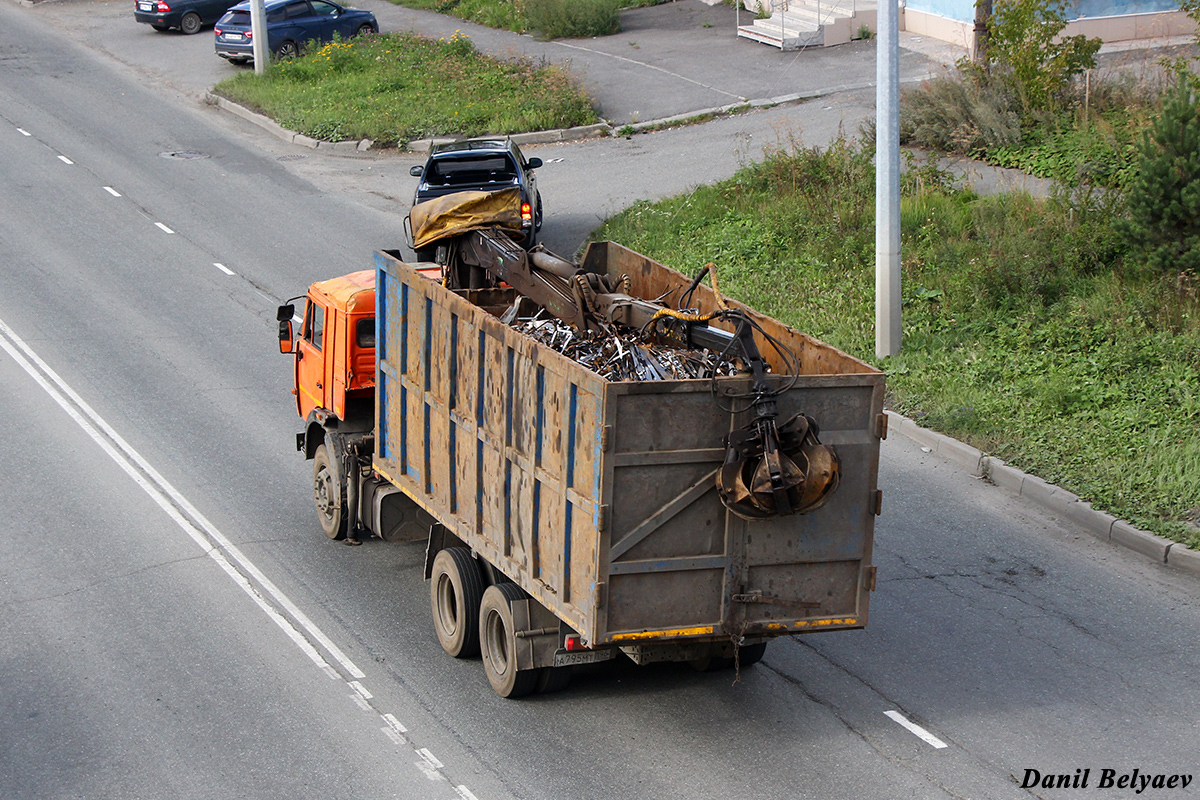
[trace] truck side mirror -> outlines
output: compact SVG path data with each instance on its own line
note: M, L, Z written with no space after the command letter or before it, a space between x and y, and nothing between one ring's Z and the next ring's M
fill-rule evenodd
M293 328L292 319L279 321L279 342L280 352L284 354L289 354L294 351Z
M292 353L294 349L293 338L293 319L295 312L295 307L291 304L286 304L278 307L277 314L280 352L286 354Z

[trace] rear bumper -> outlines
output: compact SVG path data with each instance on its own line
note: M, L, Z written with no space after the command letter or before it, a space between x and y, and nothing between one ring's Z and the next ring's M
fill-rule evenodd
M252 45L238 46L222 44L217 44L215 51L218 56L228 59L253 59L253 49Z
M135 10L134 15L135 21L149 24L161 27L180 27L180 15L176 12L165 13L155 12L145 12Z

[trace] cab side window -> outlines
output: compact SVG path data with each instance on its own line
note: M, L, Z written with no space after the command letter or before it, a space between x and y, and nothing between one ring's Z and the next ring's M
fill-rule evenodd
M372 317L358 320L356 324L356 343L359 348L367 349L375 347L375 319Z
M323 349L324 315L324 310L322 306L310 302L307 307L303 333L303 337L318 350Z

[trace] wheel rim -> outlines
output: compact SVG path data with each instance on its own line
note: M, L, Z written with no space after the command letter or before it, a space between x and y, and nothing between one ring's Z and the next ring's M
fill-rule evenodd
M280 46L279 53L280 58L293 58L297 53L297 48L295 44L291 42L286 42Z
M485 626L485 635L487 640L486 651L496 674L502 676L507 675L510 668L507 631L504 621L500 613L494 609L489 612Z
M199 17L193 14L188 14L183 17L181 21L181 30L186 34L194 34L198 32L202 26Z
M456 634L460 623L457 604L457 599L453 583L448 574L443 573L439 576L437 589L438 603L438 623L449 638L453 638Z
M327 519L332 519L334 512L334 504L332 498L332 476L327 468L322 467L318 472L314 487L315 502L319 512Z

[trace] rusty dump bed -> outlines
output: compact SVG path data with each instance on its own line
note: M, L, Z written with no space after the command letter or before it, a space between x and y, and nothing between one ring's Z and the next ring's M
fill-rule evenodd
M592 643L645 644L683 638L719 639L858 627L866 624L874 516L878 508L877 477L885 377L877 369L759 314L754 317L800 356L803 375L779 400L780 420L802 410L819 421L822 442L834 445L841 460L842 483L827 505L809 514L748 521L725 511L713 481L724 456L722 436L750 422L752 412L731 415L715 403L708 380L613 383L509 328L494 316L510 297L473 297L488 309L441 287L389 253L377 253L377 440L375 467L480 554ZM583 267L632 278L631 295L653 298L688 285L689 278L609 241L590 245ZM715 306L712 291L704 285L697 293L702 312ZM722 384L745 391L750 379L723 379ZM768 362L776 355L763 344Z

